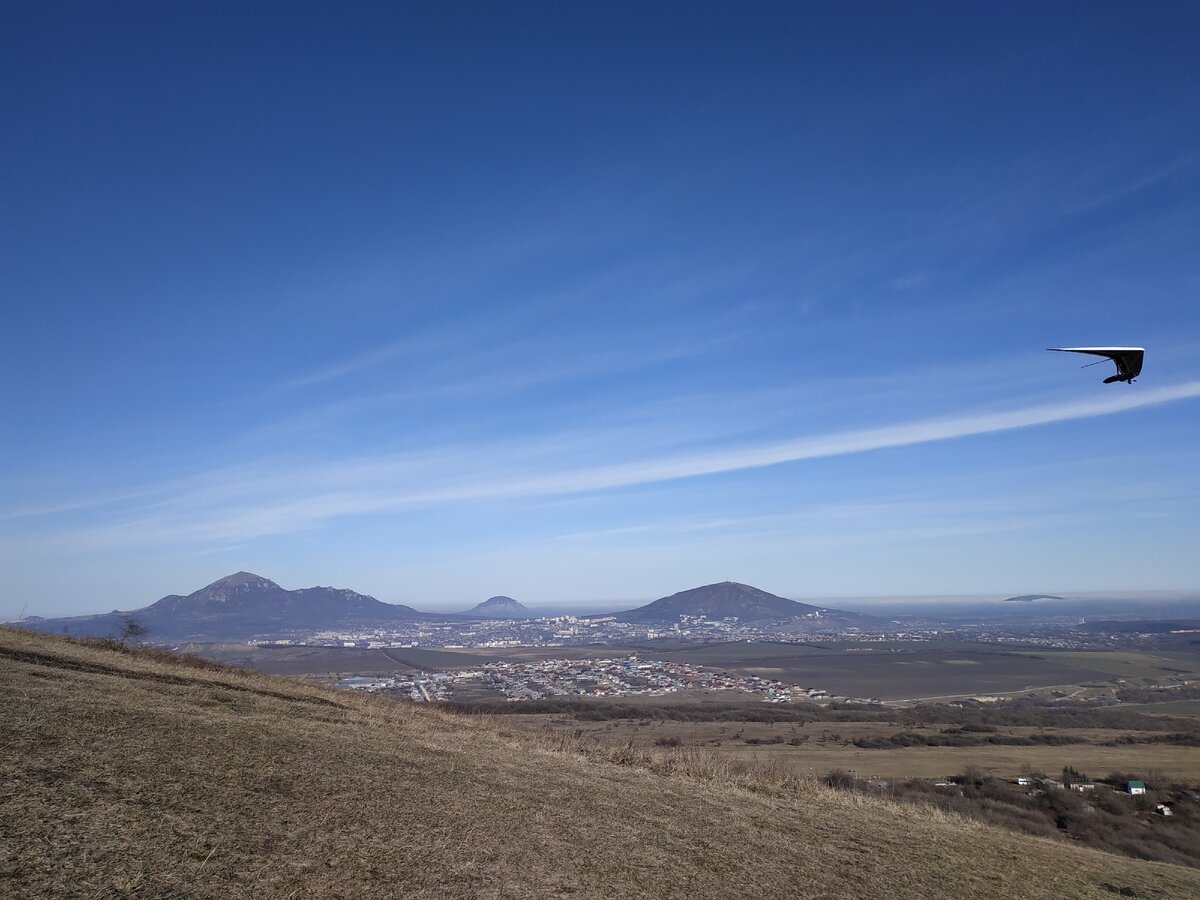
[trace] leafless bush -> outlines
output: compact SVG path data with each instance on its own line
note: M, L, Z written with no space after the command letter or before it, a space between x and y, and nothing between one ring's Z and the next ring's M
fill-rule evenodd
M843 770L832 770L822 779L823 783L829 787L839 790L854 790L858 785L858 779L853 775Z
M125 615L120 618L119 635L119 642L123 645L139 645L149 632L148 628L139 620L132 615Z

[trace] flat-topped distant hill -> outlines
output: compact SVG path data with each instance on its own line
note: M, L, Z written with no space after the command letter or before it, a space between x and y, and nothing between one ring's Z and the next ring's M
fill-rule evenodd
M384 603L372 597L344 589L321 586L288 591L272 581L249 572L234 573L185 596L168 595L147 607L126 612L116 611L99 615L23 621L22 625L40 631L64 633L74 636L109 636L119 633L123 617L132 616L147 630L147 636L154 641L185 640L244 640L260 635L303 630L318 630L386 625L440 616L420 613L411 607Z
M927 808L827 788L814 781L760 774L677 752L604 754L437 709L233 669L160 651L113 649L20 629L0 628L0 696L22 700L0 704L0 822L0 897L229 897L598 898L882 898L924 900L933 897L1066 900L1115 897L1174 898L1200 896L1200 870L1121 857L1059 841L1018 834Z
M710 619L736 618L740 624L769 623L790 623L801 628L818 628L851 626L866 627L883 623L882 619L846 611L815 606L787 599L746 584L727 581L683 591L660 599L639 608L614 614L618 621L649 624L670 624L678 621L680 616L705 616Z

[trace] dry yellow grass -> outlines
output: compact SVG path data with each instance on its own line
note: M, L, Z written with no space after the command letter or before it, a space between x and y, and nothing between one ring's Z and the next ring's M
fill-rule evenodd
M638 752L580 753L569 738L535 738L505 731L503 722L474 721L389 701L238 671L197 668L0 628L0 897L512 897L872 897L1188 897L1200 895L1200 872L1135 861L1052 841L1029 838L912 807L831 791L805 779L757 774L703 754L660 756Z
M638 749L652 749L658 739L678 739L684 748L706 748L730 760L813 778L837 769L851 771L863 778L943 778L962 773L970 765L995 776L1010 778L1029 770L1056 773L1067 763L1098 778L1110 772L1157 772L1163 779L1200 782L1200 754L1195 747L1166 744L1105 744L1129 730L1073 729L1067 732L1095 743L1034 746L981 745L961 747L925 746L862 750L849 742L858 737L888 736L901 731L935 734L941 726L901 726L893 723L821 722L800 726L788 723L724 722L689 722L669 720L610 720L604 723L582 722L556 715L510 715L503 718L535 732L548 727L567 734L579 730L584 738L610 748L632 743ZM806 739L798 746L783 744L747 744L743 739L795 738ZM1005 734L1028 735L1040 731L1036 728L1011 727L1002 729Z

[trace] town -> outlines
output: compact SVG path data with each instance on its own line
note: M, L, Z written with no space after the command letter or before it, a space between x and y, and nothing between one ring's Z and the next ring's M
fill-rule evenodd
M894 622L877 629L834 626L797 632L786 623L743 623L734 616L719 618L683 615L673 624L652 625L616 621L612 616L588 617L565 615L538 618L428 621L332 630L284 632L260 636L251 643L267 645L296 645L363 648L416 647L459 649L487 649L521 647L621 646L646 642L673 641L691 643L726 641L769 641L785 643L807 643L815 640L878 643L901 641L971 641L983 643L1029 645L1066 650L1152 644L1163 636L1158 632L1143 633L1129 630L1108 632L1078 623L1026 623L1006 626L993 623Z
M595 697L661 696L688 690L719 692L726 691L753 695L769 703L783 703L798 699L826 699L826 691L753 676L710 671L688 664L628 656L614 659L553 659L536 662L492 662L477 668L458 671L410 674L376 678L357 676L340 679L338 687L403 696L421 703L452 699L454 685L473 683L487 690L496 692L512 702L571 696Z

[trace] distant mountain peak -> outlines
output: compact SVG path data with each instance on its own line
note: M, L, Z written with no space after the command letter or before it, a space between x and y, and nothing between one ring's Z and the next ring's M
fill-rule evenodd
M644 606L614 615L618 620L637 623L666 624L678 621L680 616L705 617L711 619L735 619L741 623L806 621L812 626L828 624L865 624L871 621L870 617L844 611L809 605L778 596L751 585L732 581L725 581L698 587L661 598Z
M508 596L498 595L490 598L478 604L466 613L469 615L502 618L514 618L528 615L528 609L518 601Z
M420 619L423 615L410 607L382 602L372 597L341 588L319 587L286 590L271 580L250 572L240 571L222 578L186 596L173 594L132 612L147 629L152 640L200 639L204 640L229 639L242 640L257 636L385 626ZM108 614L46 621L38 624L44 629L67 625L73 634L114 634L124 613L115 610Z
M201 590L218 589L235 589L250 586L257 588L270 588L279 589L279 585L271 580L247 571L240 571L219 579L208 585Z

